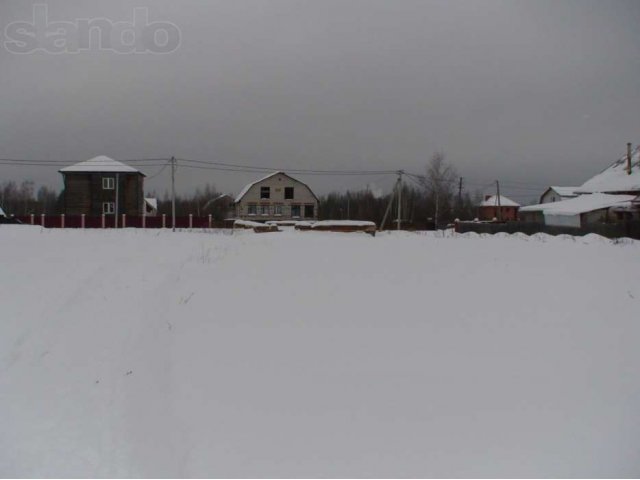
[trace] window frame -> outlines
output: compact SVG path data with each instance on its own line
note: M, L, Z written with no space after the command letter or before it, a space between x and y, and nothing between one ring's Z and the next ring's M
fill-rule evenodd
M290 187L284 187L284 199L287 200L293 200L295 195L294 192L294 187L292 186L288 186ZM290 192L290 196L289 197L288 192Z
M296 205L291 205L291 217L294 218L301 218L301 213L302 213L300 204L294 204ZM297 209L298 215L294 214L294 209Z
M102 213L105 215L110 215L115 214L115 202L103 202L102 205Z
M257 214L257 209L258 205L256 204L248 204L247 207L247 215L256 216Z
M115 188L115 178L113 177L102 177L102 189L105 190L114 190Z
M261 186L260 189L260 199L270 199L270 187L268 186ZM266 193L266 197L265 195Z
M303 211L304 213L304 218L314 218L315 214L315 206L312 204L305 204L304 207ZM307 209L310 208L311 210L311 215L307 215Z

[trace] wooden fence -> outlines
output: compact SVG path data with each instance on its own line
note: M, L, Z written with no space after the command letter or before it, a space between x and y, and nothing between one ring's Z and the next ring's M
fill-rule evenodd
M636 239L640 239L640 220L627 220L616 223L596 223L577 228L572 227L552 226L536 222L457 222L455 225L456 231L460 233L470 232L494 234L499 232L514 233L518 232L530 235L537 233L546 233L552 235L568 234L570 235L581 236L593 233L609 238L619 238L626 237Z
M38 215L16 216L15 218L24 224L37 225L47 228L71 228L80 229L84 228L91 229L114 228L148 228L152 229L165 228L172 228L172 218L166 215L152 216L136 216L118 215L117 222L114 215L89 216L85 215L62 215ZM188 215L176 217L176 228L186 229L191 228L199 229L208 228L233 228L233 222L214 220L211 215L203 216Z

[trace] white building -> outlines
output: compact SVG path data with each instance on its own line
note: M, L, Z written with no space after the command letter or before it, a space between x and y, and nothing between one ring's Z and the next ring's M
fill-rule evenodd
M572 186L551 186L540 196L540 204L557 202L575 198L578 194L574 192L580 187Z
M621 219L618 214L632 209L632 202L637 196L621 194L617 195L598 193L580 195L575 198L563 201L529 206L520 208L519 214L521 221L542 223L552 226L559 226L580 228L589 224L609 222L614 222Z
M318 215L318 199L309 186L283 172L278 171L245 186L235 199L234 205L236 218L260 221L275 220L286 220L295 219L316 220Z

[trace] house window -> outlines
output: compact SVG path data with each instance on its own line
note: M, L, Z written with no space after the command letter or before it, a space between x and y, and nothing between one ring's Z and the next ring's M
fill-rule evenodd
M115 179L112 177L103 177L102 180L102 186L104 190L113 190L115 187Z
M103 208L102 207L103 214L114 214L115 212L115 203L113 202L105 202L102 204Z
M313 218L314 216L314 205L305 205L304 208L304 214L305 218Z
M253 204L249 204L247 207L247 214L250 215L256 215L257 213L257 205Z
M263 199L269 199L270 197L270 187L266 186L268 187L261 187L260 192L260 198Z
M301 209L300 205L292 205L291 208L291 216L294 217L300 217Z
M285 187L284 196L285 199L293 199L294 197L294 187Z
M264 216L270 215L269 214L269 205L261 205L260 208L260 214Z
M281 204L277 204L275 205L274 206L274 215L278 216L282 215L282 206Z

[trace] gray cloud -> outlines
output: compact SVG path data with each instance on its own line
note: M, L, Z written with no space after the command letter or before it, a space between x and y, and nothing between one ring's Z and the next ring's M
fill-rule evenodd
M624 152L626 141L640 143L640 3L633 1L471 1L381 0L134 1L85 2L63 1L49 2L50 20L102 17L130 21L134 7L147 6L152 19L170 21L181 27L181 47L168 55L121 55L100 51L55 55L43 53L16 55L0 49L0 157L67 159L73 163L101 153L117 158L171 156L257 165L325 169L403 169L420 172L433 151L442 149L471 186L497 179L543 185L580 183ZM208 182L233 193L256 175L182 169L179 173L180 192ZM320 194L336 189L364 187L370 181L387 189L393 180L377 177L305 177ZM61 186L56 169L0 166L0 180L30 178L39 183ZM0 3L0 24L31 19L31 4L19 0ZM147 187L163 193L168 177L163 174L149 181ZM509 192L521 201L536 196L534 191L513 189ZM144 170L150 175L159 169L155 167Z

